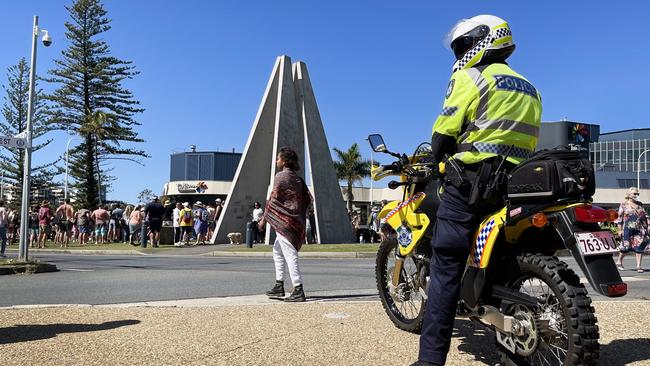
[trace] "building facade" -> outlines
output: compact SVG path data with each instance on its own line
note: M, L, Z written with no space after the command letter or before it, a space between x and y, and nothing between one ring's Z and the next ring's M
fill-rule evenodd
M200 201L204 203L211 202L218 198L225 200L229 190L242 154L233 152L198 152L194 150L187 152L172 154L170 158L170 179L163 189L163 195L177 202L192 202Z

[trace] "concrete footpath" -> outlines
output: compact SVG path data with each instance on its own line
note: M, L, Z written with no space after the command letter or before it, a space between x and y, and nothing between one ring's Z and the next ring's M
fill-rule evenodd
M390 322L378 301L350 301L346 302L312 301L302 304L275 303L260 296L247 296L238 298L197 300L180 303L123 304L119 305L16 308L0 310L0 364L9 365L295 365L409 365L417 356L418 336L397 330ZM601 336L601 365L650 365L650 301L625 302L595 302ZM467 320L457 320L448 365L495 365L498 361L494 348L493 334Z

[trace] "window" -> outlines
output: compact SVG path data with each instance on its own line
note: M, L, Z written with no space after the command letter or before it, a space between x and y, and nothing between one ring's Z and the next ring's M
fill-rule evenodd
M637 185L637 180L635 179L617 179L617 183L619 188L625 188L636 187ZM649 183L648 179L641 179L639 183L640 183L641 189L648 189L649 187Z
M187 161L186 172L186 180L194 180L199 179L199 156L196 154L187 154L186 157Z
M201 154L199 160L199 170L198 179L203 180L213 180L213 167L214 169L213 154Z

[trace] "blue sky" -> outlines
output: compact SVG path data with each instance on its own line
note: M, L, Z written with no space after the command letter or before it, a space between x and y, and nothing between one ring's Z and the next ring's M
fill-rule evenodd
M364 138L370 133L381 132L392 150L409 152L421 141L428 140L435 116L440 112L454 57L442 44L443 37L456 20L484 13L497 15L509 21L518 48L510 59L511 66L529 79L543 95L543 121L567 119L600 124L601 132L650 126L645 106L649 103L650 74L645 64L650 57L646 23L650 5L642 1L462 1L234 1L129 1L105 0L113 28L103 35L116 57L133 61L141 74L127 84L146 110L138 118L145 149L151 156L144 167L125 162L112 164L117 179L108 198L135 201L138 192L147 187L158 193L169 177L169 155L196 143L198 149L242 152L277 55L285 54L307 63L330 146L344 149L358 141L366 155L370 154ZM22 57L29 58L32 15L39 15L41 27L49 30L55 41L50 48L39 47L37 72L43 74L68 44L64 36L64 22L70 20L64 6L71 1L39 0L24 1L12 0L0 4L0 83L6 83L6 68ZM50 147L34 154L35 162L64 153L68 136L58 133Z

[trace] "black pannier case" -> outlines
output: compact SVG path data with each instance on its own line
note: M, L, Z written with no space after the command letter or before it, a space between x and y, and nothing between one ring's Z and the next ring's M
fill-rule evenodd
M508 194L508 200L512 203L521 203L528 202L535 203L543 201L547 202L564 198L588 198L594 195L595 189L595 176L591 162L576 151L559 149L543 150L536 153L513 169L509 177L507 190Z

